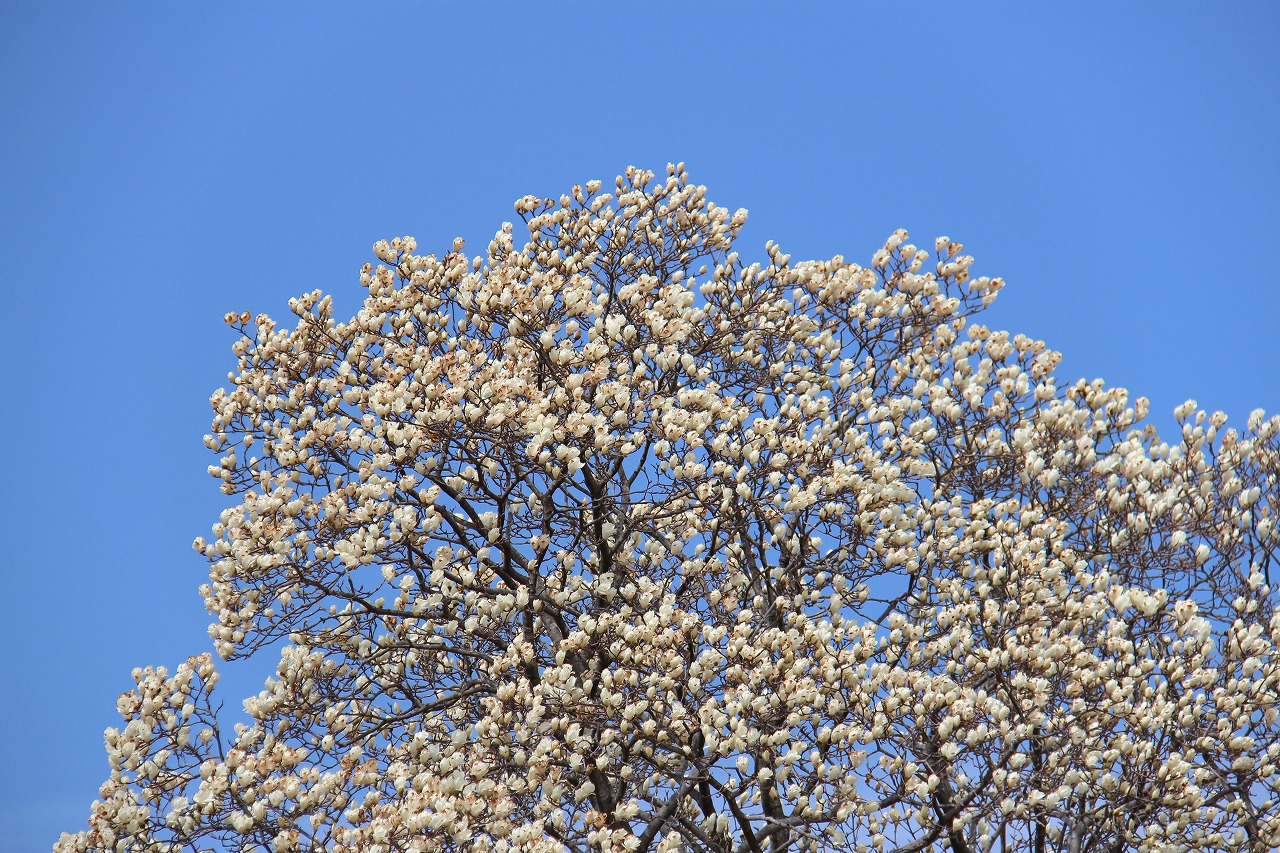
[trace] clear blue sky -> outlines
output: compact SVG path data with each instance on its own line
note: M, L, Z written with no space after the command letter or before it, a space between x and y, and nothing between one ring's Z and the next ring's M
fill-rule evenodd
M1008 279L990 323L1045 339L1064 354L1063 375L1103 378L1151 398L1158 425L1188 396L1243 421L1252 407L1280 410L1280 5L1272 3L974 4L670 4L396 4L390 3L64 4L7 2L0 14L0 235L4 316L2 585L4 648L0 673L0 848L13 853L47 850L60 831L80 828L107 768L100 739L134 665L175 663L209 647L198 587L206 568L188 544L213 523L225 499L207 474L208 393L226 382L232 337L220 320L228 308L285 315L288 297L320 286L349 314L358 303L357 272L375 239L411 233L428 252L461 235L478 251L524 193L559 194L576 182L681 160L717 203L751 210L744 258L773 238L797 259L841 254L864 261L893 229L906 226L921 243L943 233L965 242L981 273ZM242 670L223 680L229 709L257 688L258 675Z

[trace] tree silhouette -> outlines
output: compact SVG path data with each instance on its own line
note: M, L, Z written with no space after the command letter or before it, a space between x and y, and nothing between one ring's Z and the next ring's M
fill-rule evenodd
M416 254L413 239L378 242L361 278L368 295L358 315L340 324L320 291L293 300L294 329L263 316L227 315L238 333L234 385L213 395L212 473L238 501L196 546L212 566L205 595L216 652L230 660L284 644L277 671L232 731L214 713L212 655L196 656L175 670L143 669L118 705L127 724L106 734L111 770L85 832L61 838L56 850L624 851L1269 850L1280 846L1276 545L1280 420L1255 411L1243 433L1189 402L1177 411L1183 434L1168 444L1144 420L1148 403L1099 382L1059 384L1045 344L974 323L1004 283L970 274L971 257L945 236L924 250L896 231L865 267L841 259L796 262L770 242L764 262L745 264L733 246L747 215L712 205L679 165L662 180L634 167L606 194L595 180L559 199L522 198L515 206L527 229L504 224L482 256Z

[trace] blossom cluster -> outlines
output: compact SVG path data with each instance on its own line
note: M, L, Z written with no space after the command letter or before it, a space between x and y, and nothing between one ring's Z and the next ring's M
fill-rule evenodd
M62 836L56 851L583 851L1270 850L1280 847L1280 623L1275 590L1280 492L1280 418L1255 411L1242 431L1190 401L1176 411L1182 434L1167 442L1145 421L1147 401L1097 381L1061 382L1046 344L977 323L1004 283L972 274L973 258L947 236L921 247L897 230L864 266L843 259L795 262L773 242L750 264L734 248L747 214L715 206L678 164L663 178L632 167L608 193L594 180L557 199L523 198L481 256L418 254L410 237L378 242L360 277L368 296L356 316L341 323L319 290L291 301L292 329L264 315L227 314L238 362L229 388L214 393L210 473L237 502L195 546L209 561L210 637L223 659L279 653L277 670L231 732L212 710L212 657L134 674L139 686L119 700L126 727L106 736L111 772L84 832Z

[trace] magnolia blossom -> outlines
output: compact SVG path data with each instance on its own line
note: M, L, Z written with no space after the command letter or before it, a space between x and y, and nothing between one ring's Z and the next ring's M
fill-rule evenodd
M234 725L215 713L213 656L133 673L138 687L119 699L124 726L105 733L110 770L85 831L60 838L56 851L501 851L1098 851L1274 850L1280 847L1280 627L1275 590L1280 420L1255 411L1241 432L1189 400L1171 442L1144 423L1148 402L1098 381L1063 382L1046 344L976 322L1004 282L971 274L973 260L948 236L922 250L897 230L863 267L845 260L794 261L772 242L750 263L734 247L747 213L714 206L678 165L663 179L633 167L607 192L594 180L557 199L522 198L482 255L417 253L412 238L377 242L360 278L368 294L357 315L341 323L319 290L291 300L292 329L260 314L228 313L237 364L230 387L214 393L210 473L237 502L195 546L209 561L210 637L224 660L278 653L276 672Z

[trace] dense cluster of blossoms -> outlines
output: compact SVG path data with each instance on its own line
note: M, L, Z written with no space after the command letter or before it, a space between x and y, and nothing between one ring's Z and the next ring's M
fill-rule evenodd
M1275 591L1280 419L1255 412L1241 433L1189 402L1176 412L1183 432L1170 444L1143 423L1147 402L1095 381L1060 385L1045 344L974 323L1003 282L970 275L971 258L946 237L923 249L896 231L865 267L841 259L795 262L770 242L765 263L743 263L733 245L747 215L717 207L675 165L664 180L633 168L606 194L595 180L559 199L522 198L515 206L528 232L505 223L482 257L417 255L411 238L375 244L362 310L341 324L319 291L293 300L293 330L262 316L228 315L239 361L231 388L213 395L212 473L238 501L196 546L212 564L205 595L220 656L279 653L278 669L231 732L214 715L212 657L135 673L138 688L119 699L126 726L106 732L111 772L84 832L61 837L56 851L702 851L1271 850L1280 847L1280 624Z

